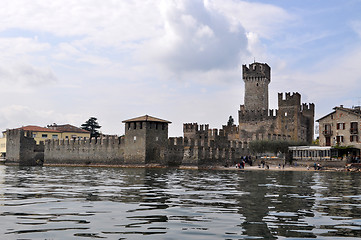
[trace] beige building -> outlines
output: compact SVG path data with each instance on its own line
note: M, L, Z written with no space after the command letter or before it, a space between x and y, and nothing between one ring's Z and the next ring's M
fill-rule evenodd
M61 132L61 139L75 139L73 138L82 139L86 139L90 138L90 132L80 128L74 126L69 124L59 125L58 125L54 123L53 125L48 125L47 128L50 129Z
M339 107L335 107L334 111L319 119L317 121L319 124L319 140L320 146L327 146L352 149L353 155L359 155L361 147L360 137L361 121L361 111L360 107L346 108L342 105Z
M90 132L74 126L69 124L63 125L52 124L54 125L48 125L48 128L30 125L17 128L23 130L32 132L32 136L36 142L36 144L43 142L48 139L75 139L73 138L81 139L85 139L90 138ZM6 156L6 130L3 133L3 138L0 138L0 152L1 156Z

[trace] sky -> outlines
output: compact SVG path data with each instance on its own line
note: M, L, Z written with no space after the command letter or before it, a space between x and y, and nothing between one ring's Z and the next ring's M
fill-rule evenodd
M169 136L182 136L183 123L209 124L210 128L223 128L231 115L238 123L238 110L244 99L244 86L241 69L243 64L249 64L255 61L268 64L271 68L271 82L269 86L270 109L277 109L277 92L300 92L303 103L315 103L315 120L331 112L335 106L343 105L349 107L361 104L361 0L274 0L252 1L230 0L44 0L2 0L0 11L0 129L4 130L29 125L45 126L53 123L79 126L91 117L96 117L104 134L124 134L124 120L148 114L172 122L169 128Z

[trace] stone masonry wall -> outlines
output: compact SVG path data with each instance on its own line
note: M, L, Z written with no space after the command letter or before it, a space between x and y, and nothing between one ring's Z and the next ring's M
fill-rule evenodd
M45 144L45 149L44 153L45 157L44 162L45 165L115 165L120 165L124 164L124 142L123 138L111 137L97 139L93 138L90 140L47 140Z
M14 129L12 130L7 130L6 133L7 142L6 145L6 163L9 164L23 165L28 166L32 166L41 165L44 160L44 143L37 145L35 140L32 137L32 132L19 129Z

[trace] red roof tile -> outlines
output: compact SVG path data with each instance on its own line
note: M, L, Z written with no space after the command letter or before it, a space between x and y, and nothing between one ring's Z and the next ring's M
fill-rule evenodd
M37 126L29 125L28 126L24 126L17 129L22 129L26 131L41 132L48 132L61 133L60 131L52 129L41 127Z
M59 125L54 124L54 125L47 126L51 129L57 130L62 132L66 132L81 133L86 133L90 134L90 132L86 130L79 128L69 124Z
M153 117L148 115L144 115L144 116L139 117L126 120L122 121L123 123L132 122L157 122L168 123L172 123L169 121Z

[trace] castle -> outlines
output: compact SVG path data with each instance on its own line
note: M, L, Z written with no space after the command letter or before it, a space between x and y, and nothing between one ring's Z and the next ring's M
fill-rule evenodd
M271 70L269 65L255 62L247 66L243 64L243 80L245 83L244 105L240 105L239 116L239 134L241 142L249 142L255 140L288 140L311 143L313 139L314 119L314 115L315 107L313 103L309 104L301 103L301 96L298 92L294 93L278 93L278 110L269 109L268 102L268 86L271 80L270 75Z
M269 109L268 96L268 86L271 81L271 68L265 63L254 62L247 67L247 65L242 65L243 75L243 80L245 84L244 105L240 105L240 109L238 113L238 126L234 124L230 125L223 125L219 132L217 129L209 130L207 125L200 125L199 129L197 124L184 124L184 137L188 139L209 140L214 140L216 145L223 146L229 141L233 147L235 145L237 150L243 154L249 154L247 150L250 142L257 140L280 140L300 142L311 144L313 139L314 117L315 105L312 103L309 104L301 103L301 96L298 92L292 93L278 93L278 109Z
M278 110L270 110L268 104L268 86L271 80L271 69L267 64L255 62L247 66L243 64L243 78L245 85L244 105L240 105L238 126L234 124L228 124L219 129L209 129L209 124L187 123L183 124L184 137L168 138L168 125L172 122L147 115L123 121L125 125L125 135L121 137L105 137L89 139L51 139L39 144L32 138L32 133L21 129L7 130L7 147L6 156L8 164L33 165L39 164L50 165L98 165L131 166L136 165L181 166L227 165L234 164L243 155L249 155L248 145L251 141L260 140L287 140L311 142L313 138L314 104L301 104L301 95L297 93L286 93L285 98L281 92L278 96Z

